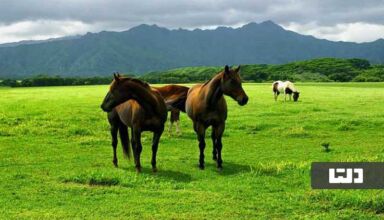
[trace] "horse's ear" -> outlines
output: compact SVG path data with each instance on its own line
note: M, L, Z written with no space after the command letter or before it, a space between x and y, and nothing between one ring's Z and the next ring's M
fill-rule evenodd
M118 74L114 73L113 75L116 82L117 80L117 83L120 79Z
M226 65L224 69L224 73L228 73L226 74L230 73L228 65Z
M241 66L240 65L235 69L235 73L236 71L238 73L240 70Z

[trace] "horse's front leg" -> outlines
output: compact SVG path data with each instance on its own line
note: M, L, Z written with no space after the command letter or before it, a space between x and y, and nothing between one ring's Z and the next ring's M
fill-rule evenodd
M216 141L217 143L216 135L213 127L212 129L211 136L213 149L212 154L212 159L215 161L217 161L217 154Z
M168 131L169 135L170 138L172 135L172 129L173 123L170 119L170 123Z
M204 157L205 141L205 133L206 127L201 123L195 122L194 127L196 133L198 138L199 144L200 153L199 160L199 168L203 170L205 168L204 161Z
M156 162L156 158L158 147L159 141L164 129L164 128L156 132L154 132L152 143L152 161L151 159L152 168L153 172L157 172Z
M117 136L118 132L118 127L116 126L111 126L111 131L110 129L112 140L113 156L113 163L115 167L118 167L118 162L116 150L117 148L118 140Z
M217 167L220 172L222 169L222 157L221 153L222 149L222 136L225 129L225 122L213 127L212 130L212 139L214 142L214 149L216 149L217 153Z
M179 137L181 134L181 132L179 124L180 121L178 119L176 122L176 132Z
M134 153L135 167L137 172L140 173L141 171L140 155L142 151L141 137L141 133L140 129L136 128L132 128L132 148L134 149Z

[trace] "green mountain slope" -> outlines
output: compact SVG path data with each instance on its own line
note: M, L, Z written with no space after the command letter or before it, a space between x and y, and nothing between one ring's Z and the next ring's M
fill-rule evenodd
M114 71L127 72L139 74L147 72L189 66L221 66L227 64L279 64L301 60L325 57L350 58L364 58L373 63L384 63L384 39L369 43L335 42L317 39L311 36L302 35L289 31L270 21L259 23L251 23L237 29L222 27L212 30L170 30L153 25L141 25L124 32L102 32L94 34L90 33L77 38L8 47L0 47L0 78L20 78L33 75L41 74L69 76L80 76L107 75Z

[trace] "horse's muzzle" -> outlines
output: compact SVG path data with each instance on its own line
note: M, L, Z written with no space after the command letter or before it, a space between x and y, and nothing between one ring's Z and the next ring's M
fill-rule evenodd
M100 107L104 112L108 112L108 109L102 104Z
M246 96L242 97L244 98L238 99L238 103L241 107L242 106L246 105L248 101L248 97Z
M107 106L107 105L103 103L100 107L104 112L111 112L112 110L113 109Z

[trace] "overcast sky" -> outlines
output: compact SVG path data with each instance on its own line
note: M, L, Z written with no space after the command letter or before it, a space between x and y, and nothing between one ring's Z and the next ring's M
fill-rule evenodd
M228 26L237 27L250 22L261 22L267 20L271 20L287 29L304 34L309 34L321 38L332 40L363 42L371 41L384 37L384 0L271 0L267 1L249 0L162 0L35 0L0 0L0 43L24 40L34 40L81 34L88 32L98 32L103 30L122 31L143 23L154 24L170 28L213 28L219 26Z

